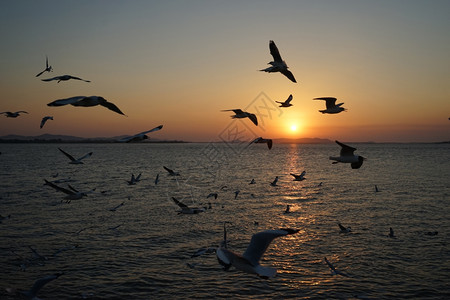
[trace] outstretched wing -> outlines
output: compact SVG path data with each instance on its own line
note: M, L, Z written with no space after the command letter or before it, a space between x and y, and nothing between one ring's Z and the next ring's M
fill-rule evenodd
M58 278L60 276L64 274L62 273L55 273L57 274L50 275L37 280L36 280L31 289L27 292L24 293L28 295L32 298L35 299L36 296L39 290L44 286L51 281Z
M291 103L289 102L292 101L293 97L292 94L290 95L289 95L288 99L284 102L287 104Z
M280 229L276 230L268 230L254 234L251 239L250 244L242 256L247 259L251 264L255 266L259 264L259 261L265 252L272 241L274 239L278 237L296 233L298 232L298 230L290 229Z
M170 173L168 174L173 174L174 172L174 171L164 166L162 167L168 172Z
M240 109L229 109L227 110L222 110L223 112L226 111L232 111L236 114L243 114L244 112Z
M78 159L78 161L80 161L91 156L93 153L94 152L90 152L86 154Z
M187 208L189 207L176 199L177 198L172 197L173 201L181 208Z
M351 147L340 142L336 140L335 142L339 145L341 146L340 156L349 156L353 155L356 148Z
M110 102L106 101L99 104L119 114L124 115L125 115L116 105Z
M76 194L73 191L66 189L56 185L56 184L53 183L44 179L45 183L45 185L51 186L53 188L66 194L71 195Z
M47 106L61 106L75 103L87 97L85 96L75 96L73 97L72 97L64 99L59 99L47 104Z
M71 161L75 161L75 158L71 155L60 148L58 148L62 153L68 157Z
M256 126L258 125L258 121L256 115L251 113L248 113L248 117Z
M279 71L293 82L296 83L296 80L293 74L288 70L281 70L283 71Z
M60 78L60 76L56 76L56 77L44 79L40 79L43 81L50 82L48 81L59 80Z
M282 62L282 59L278 49L274 41L272 40L270 40L269 45L271 55L272 55L275 62Z

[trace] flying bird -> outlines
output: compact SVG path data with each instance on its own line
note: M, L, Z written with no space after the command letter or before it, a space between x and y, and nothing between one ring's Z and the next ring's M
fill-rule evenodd
M157 131L163 128L163 125L160 125L150 130L139 133L132 136L125 137L117 141L122 142L127 142L125 143L134 142L138 142L148 139L147 133L151 133L152 132Z
M60 75L62 76L57 76L52 78L42 79L40 80L47 82L57 80L57 84L58 83L61 81L67 81L71 79L78 80L86 82L92 82L88 80L87 80L77 77L69 75Z
M253 235L249 244L245 252L241 255L233 252L227 249L226 246L222 246L217 249L216 254L218 261L224 268L224 270L228 270L232 266L241 271L252 274L256 274L262 278L267 279L275 276L277 272L275 268L260 266L260 260L269 246L273 239L279 237L297 233L299 230L288 228L283 228L276 230L268 230L257 233Z
M338 225L340 229L340 233L348 233L352 231L351 228L352 227L344 227L343 225L339 223Z
M67 196L63 199L70 200L77 200L82 198L86 196L90 192L81 192L69 185L69 189L64 188L57 185L51 182L44 179L45 182L44 185L47 185L53 188L58 191L65 193ZM89 191L91 192L95 191L93 190Z
M274 102L281 104L279 107L289 107L294 105L289 102L291 102L293 98L292 93L284 102L276 101Z
M52 72L53 70L52 66L50 66L48 62L48 58L46 55L46 68L41 72L36 75L36 77L38 77L44 73L45 72Z
M270 183L271 186L277 186L277 182L279 178L280 177L276 176L273 182Z
M60 148L57 148L72 161L68 162L71 164L83 164L82 160L89 157L94 153L92 152L90 152L81 157L77 159L76 159L71 155L66 152Z
M395 237L394 232L392 228L393 227L390 227L390 231L388 236L392 238Z
M177 200L176 198L172 197L172 199L181 209L181 211L179 211L179 214L197 214L205 211L205 209L203 208L189 207L183 203Z
M340 142L336 140L335 142L339 145L341 146L340 156L338 157L334 157L330 156L329 158L330 160L334 160L333 164L340 163L338 162L345 163L350 163L352 169L358 169L362 166L363 162L366 158L363 157L358 155L355 155L354 152L356 148L351 147Z
M300 174L296 174L292 173L289 174L292 175L294 178L293 182L294 181L302 181L306 179L305 177L304 179L304 177L306 173L306 171L304 171Z
M64 99L59 99L47 104L49 106L62 106L70 104L70 105L75 106L90 107L100 105L105 107L121 115L125 115L116 105L99 96L77 96Z
M208 194L206 198L214 197L214 199L217 199L218 197L218 193L212 193Z
M0 114L4 114L7 116L5 117L11 118L15 118L19 116L20 116L21 113L25 113L27 114L29 113L25 111L21 111L13 112L7 111L5 112L0 112Z
M323 114L327 113L330 114L336 114L347 110L344 108L340 106L344 104L345 103L341 103L335 104L335 103L337 99L333 97L320 97L312 99L315 100L325 100L326 102L326 109L324 110L318 110Z
M259 70L262 71L268 72L270 73L275 72L279 72L286 76L288 78L293 82L296 83L296 81L293 74L289 71L286 62L282 59L278 49L273 40L270 40L269 44L270 52L273 57L274 61L268 62L272 66L265 69Z
M254 143L266 143L270 151L271 147L272 149L273 144L273 140L271 139L266 139L262 137L259 137L255 139L249 143L247 147Z
M46 116L44 117L43 117L40 124L40 128L42 129L45 124L48 120L53 120L53 116Z
M327 264L329 267L331 271L331 274L334 275L339 275L343 276L348 277L348 275L342 272L337 270L331 263L331 261L330 263L326 257L324 259Z
M174 176L180 176L180 173L174 171L164 166L163 167L169 174L167 175Z
M242 111L241 109L231 109L227 110L221 110L224 111L232 111L236 114L230 117L234 119L237 118L249 118L256 126L258 125L258 121L256 115L252 113Z
M128 181L127 181L129 185L134 185L138 182L140 181L141 173L136 177L135 178L134 174L131 175L131 179Z

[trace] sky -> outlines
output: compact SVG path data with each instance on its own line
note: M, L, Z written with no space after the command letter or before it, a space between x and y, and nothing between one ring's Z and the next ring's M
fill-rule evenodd
M72 135L91 138L131 135L162 125L163 129L149 135L154 138L205 142L256 136L268 138L319 138L357 142L431 142L450 141L450 1L394 0L350 0L270 1L258 0L236 1L200 0L182 1L102 1L88 0L66 1L27 1L5 0L0 2L0 112L25 110L29 113L13 119L0 115L0 136L11 134L36 136L42 134ZM100 106L87 108L70 106L50 107L46 103L69 97L99 95L118 106L127 116L122 116ZM298 82L294 83L281 74L260 72L272 59L269 50L269 40L274 42ZM319 113L326 105L313 97L336 97L348 111L333 115ZM221 111L238 108L257 114L261 124L255 126L247 119L233 121L230 117L234 113ZM65 74L76 76L92 81L45 82L39 80ZM45 66L46 54L55 72L35 77ZM291 93L293 107L279 108L274 101L285 101ZM39 123L46 115L55 117L40 130Z

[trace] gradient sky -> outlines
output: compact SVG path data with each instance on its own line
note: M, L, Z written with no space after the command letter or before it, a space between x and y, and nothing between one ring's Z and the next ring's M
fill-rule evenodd
M20 1L0 1L0 98L0 111L29 111L16 119L0 116L0 134L40 135L46 133L90 137L130 135L164 124L163 130L150 134L154 138L196 141L216 141L231 126L231 113L220 110L239 108L260 108L264 125L256 127L248 120L240 121L239 126L248 125L255 135L273 138L291 138L314 137L346 141L407 142L450 141L450 1L381 0L241 1ZM45 104L55 100L80 95L99 95L116 104L128 117L121 116L103 107L49 107ZM272 58L269 52L269 40L274 40L298 83L291 83L284 75L259 72ZM349 110L336 115L324 115L318 112L325 104L311 99L325 96L335 96ZM66 74L74 75L93 81L46 82L39 79ZM267 106L275 110L274 101L284 101L289 95L293 95L292 107L268 114ZM55 71L36 78L36 74L44 69L46 54ZM47 114L55 117L43 129L39 128L40 119Z

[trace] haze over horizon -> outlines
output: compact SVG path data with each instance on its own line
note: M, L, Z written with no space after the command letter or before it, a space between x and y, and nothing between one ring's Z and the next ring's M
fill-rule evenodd
M437 142L450 140L450 35L450 1L443 1L313 1L164 1L84 1L64 2L50 0L46 1L5 1L0 4L0 30L2 38L0 79L1 99L0 112L25 110L30 113L12 119L0 114L0 136L11 134L35 136L42 134L69 135L89 138L132 135L163 124L164 129L150 134L150 138L206 142L242 136L263 136L267 138L317 138L358 142ZM117 114L103 107L47 107L48 102L79 95L99 95L117 105L127 116ZM283 75L260 72L272 58L269 52L269 40L274 40L297 81L293 83ZM311 99L324 96L336 97L348 111L333 115L318 113L326 104ZM232 121L231 113L220 110L241 108L257 114L260 121L257 128L247 119ZM46 82L40 80L64 74L78 76L91 82L74 81ZM293 94L292 107L280 109L274 101L283 101ZM55 72L35 76L45 68L46 54ZM55 116L40 130L39 125L42 117Z

